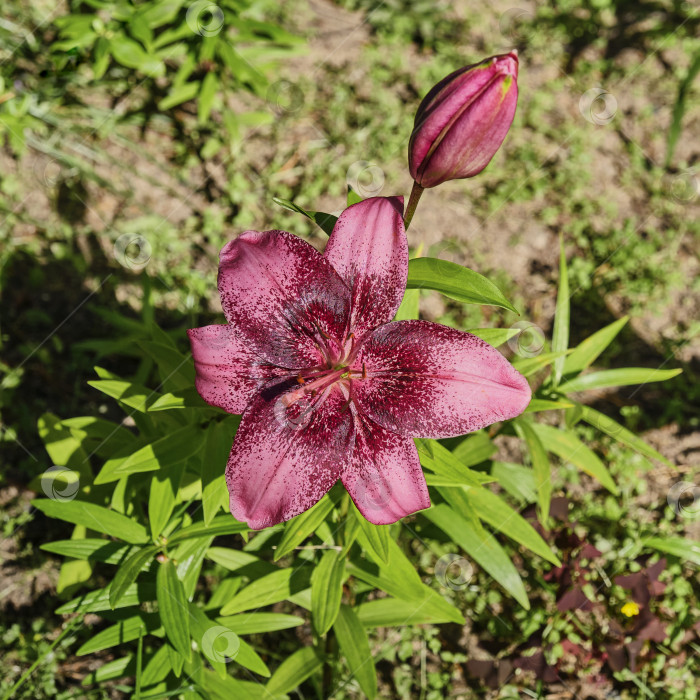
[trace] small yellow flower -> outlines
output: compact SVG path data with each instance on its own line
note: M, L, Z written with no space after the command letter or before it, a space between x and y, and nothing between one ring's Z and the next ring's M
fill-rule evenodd
M640 611L639 605L635 602L627 602L622 606L621 611L625 616L630 617L638 615Z

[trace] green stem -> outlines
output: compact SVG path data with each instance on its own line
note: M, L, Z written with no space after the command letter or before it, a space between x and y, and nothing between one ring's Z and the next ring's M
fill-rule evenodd
M406 230L408 229L416 209L421 196L424 190L424 188L416 182L414 182L405 214L404 219L404 225Z

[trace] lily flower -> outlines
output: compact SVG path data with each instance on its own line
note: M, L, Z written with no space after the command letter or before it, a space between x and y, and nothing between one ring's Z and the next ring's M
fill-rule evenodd
M341 213L323 255L302 239L285 231L245 232L221 250L218 286L227 323L188 330L196 371L196 388L206 402L242 417L226 468L231 513L255 530L274 525L309 509L340 479L363 516L374 524L387 524L431 505L413 437L443 438L467 433L522 413L532 395L527 382L496 349L471 334L426 321L392 321L407 287L408 249L402 217L404 199L377 197L355 204Z

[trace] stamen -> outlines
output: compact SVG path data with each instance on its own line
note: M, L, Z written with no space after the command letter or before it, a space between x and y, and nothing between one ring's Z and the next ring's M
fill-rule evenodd
M305 383L305 379L303 378L301 374L299 374L296 379L298 384L303 384Z
M367 378L367 374L366 365L363 361L362 366L362 379L366 379Z

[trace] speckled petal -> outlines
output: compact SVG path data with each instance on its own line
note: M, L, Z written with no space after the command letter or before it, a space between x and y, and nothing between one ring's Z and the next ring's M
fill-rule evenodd
M201 397L208 403L234 414L241 414L256 390L273 377L279 376L285 372L260 360L241 340L241 334L230 324L207 326L188 330L196 373L195 386Z
M254 529L261 529L289 519L313 506L338 480L354 441L353 417L347 407L346 398L335 385L311 401L300 400L285 409L284 398L295 385L291 382L274 382L265 387L250 403L243 416L226 468L226 478L229 491L231 512L238 520L246 522Z
M252 351L271 364L292 369L316 366L322 359L321 346L329 340L341 346L345 339L350 307L350 291L326 259L311 246L300 238L284 231L247 231L224 247L220 253L219 286L222 306L227 319L240 330L242 341L251 347Z
M352 291L352 313L351 328L359 340L368 332L393 318L403 298L408 274L408 246L403 223L403 197L374 197L350 206L339 217L328 243L324 254Z
M392 523L407 515L431 507L427 487L413 440L388 431L369 419L358 416L356 422L356 437L351 462L340 477L358 509L367 520L378 525Z
M477 430L493 423L520 415L529 404L531 393L527 380L495 349L476 336L444 326L424 321L401 321L387 324L376 330L365 342L354 364L356 370L361 371L364 363L367 378L353 380L353 393L360 411L387 429L398 434L413 437L441 438L454 436Z

